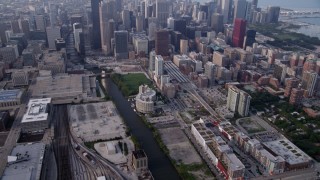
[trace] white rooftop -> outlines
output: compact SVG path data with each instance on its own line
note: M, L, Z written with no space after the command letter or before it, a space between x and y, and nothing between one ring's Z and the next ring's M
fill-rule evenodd
M26 114L23 117L21 122L23 123L39 121L46 121L48 117L47 108L47 106L50 102L51 104L51 98L46 98L42 99L33 99L29 100L28 107Z
M269 148L272 151L278 155L285 159L285 161L291 165L302 163L309 162L312 160L310 156L309 156L301 150L286 138L282 138L275 141L266 142L262 143Z

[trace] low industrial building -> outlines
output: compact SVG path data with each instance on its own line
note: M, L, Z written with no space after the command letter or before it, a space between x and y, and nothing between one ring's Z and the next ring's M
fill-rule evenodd
M66 71L65 55L65 51L46 51L42 56L40 59L40 61L38 63L38 69L41 70L51 70L53 75L60 73L65 73Z
M106 102L74 105L70 105L69 109L70 121L71 129L75 135L81 139L86 142L91 142L99 140L108 140L118 138L125 138L126 136L125 134L126 128L121 119L114 104L110 101Z
M21 100L23 96L23 90L19 90L18 89L14 90L0 90L0 110L10 110L19 107L21 103Z
M45 98L43 99L33 99L29 100L29 101L26 114L23 117L21 123L23 132L41 132L48 128L50 120L50 108L51 98Z
M148 113L152 113L154 110L154 103L156 99L156 92L152 89L150 88L146 85L141 85L139 88L139 93L136 97L136 109L138 112L147 114Z
M79 103L83 101L89 101L93 98L96 98L96 77L90 75L74 74L70 75L66 74L58 74L60 75L52 76L38 77L35 84L31 87L32 89L32 98L52 98L52 104L60 104Z
M145 170L148 170L148 159L144 151L142 150L137 150L132 152L132 164L135 170L138 174Z
M24 70L19 70L21 71L16 71L12 72L12 82L15 87L18 86L28 86L29 84L29 72Z
M307 168L311 166L312 162L312 158L306 154L306 153L301 150L291 142L287 139L283 138L274 141L264 142L263 144L267 150L271 151L273 154L277 154L279 156L283 157L286 163L286 170L294 170Z
M13 149L10 156L8 156L8 161L2 177L2 180L39 180L41 175L42 168L44 155L45 151L45 144L43 143L27 143L29 144L18 145Z

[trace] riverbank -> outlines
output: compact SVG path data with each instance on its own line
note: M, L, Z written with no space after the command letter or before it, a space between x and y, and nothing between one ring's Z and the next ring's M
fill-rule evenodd
M111 79L107 78L108 79L104 79L103 84L109 95L115 104L117 108L119 113L127 125L130 129L130 134L132 134L132 140L137 144L144 150L148 158L149 162L149 168L152 174L155 179L175 180L181 178L175 168L166 154L161 150L159 145L154 136L152 131L145 125L141 119L133 110L130 102L128 102L126 97L121 93L119 89L116 85Z

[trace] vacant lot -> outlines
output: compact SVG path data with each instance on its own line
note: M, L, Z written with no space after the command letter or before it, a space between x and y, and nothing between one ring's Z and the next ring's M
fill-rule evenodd
M250 134L257 133L261 132L266 131L261 125L256 122L255 122L250 118L244 118L239 121L239 124Z
M172 158L178 162L180 162L184 164L188 164L201 163L201 160L199 156L193 147L190 143L186 136L180 128L176 127L174 128L159 129L159 131L161 135L162 140L169 150L171 158Z

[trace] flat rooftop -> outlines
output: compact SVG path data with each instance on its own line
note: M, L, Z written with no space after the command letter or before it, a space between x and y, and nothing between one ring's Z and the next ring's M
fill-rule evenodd
M14 101L21 98L21 97L23 93L23 91L17 89L15 90L0 90L0 102L3 102Z
M47 106L51 103L51 98L46 98L42 99L33 99L29 100L28 107L26 114L23 117L21 123L35 122L38 121L46 121L48 118Z
M88 104L70 105L68 109L69 109L70 122L71 128L76 135L81 138L86 142L100 140L98 139L105 140L112 139L118 137L125 137L125 133L126 127L123 123L121 119L113 102L109 101L108 102L92 103Z
M231 169L234 171L240 170L244 170L245 168L245 166L243 164L237 157L234 153L228 153L230 154L225 154L225 155L229 161L228 165L230 168Z
M214 137L215 139L215 135L209 130L207 130L203 123L195 123L193 124L192 124L199 133L201 136L205 141L209 141L213 140Z
M283 138L275 141L265 142L262 144L264 145L276 154L282 157L285 161L291 165L297 164L310 162L313 159L305 153L296 146L291 142L287 139Z
M40 179L40 177L45 149L45 144L43 143L27 143L29 144L20 145L16 146L12 151L11 154L8 158L8 163L4 171L2 178L2 180L31 180Z
M135 158L138 159L147 157L144 151L140 149L141 150L137 150L132 152Z

